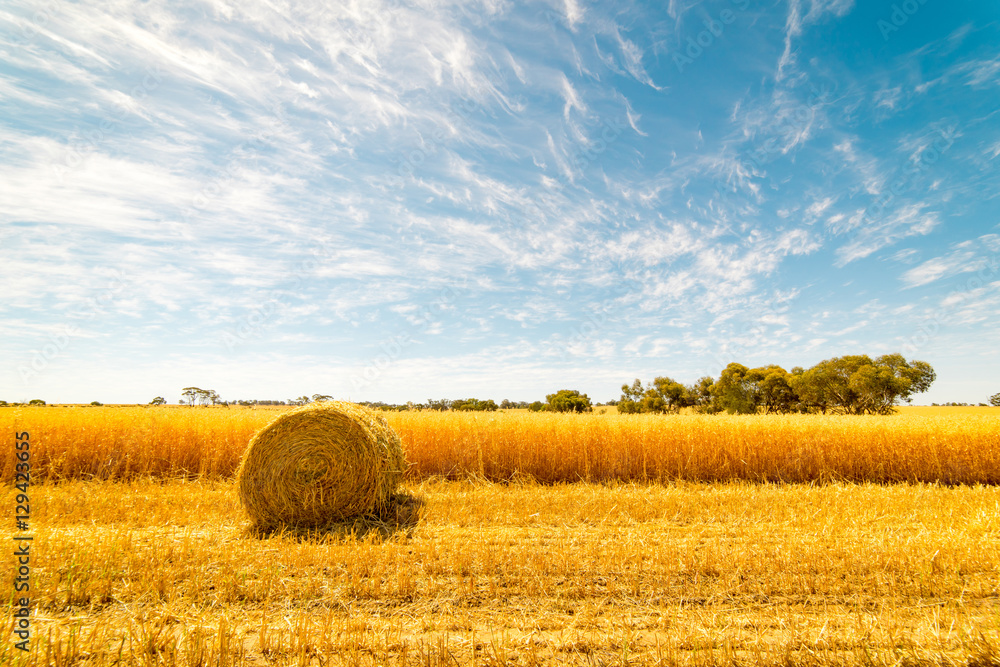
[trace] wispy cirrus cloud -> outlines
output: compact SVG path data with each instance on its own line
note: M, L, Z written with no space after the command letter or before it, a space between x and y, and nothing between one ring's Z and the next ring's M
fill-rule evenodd
M11 260L0 266L6 321L22 323L4 338L10 385L34 392L84 384L106 358L92 342L114 340L122 362L144 371L129 392L163 394L180 375L217 374L238 391L264 392L282 367L311 382L342 382L398 333L420 331L360 399L408 400L421 381L451 394L441 369L462 369L464 393L475 394L474 378L509 378L510 392L539 393L555 380L599 382L648 367L675 367L674 376L704 373L728 355L803 363L851 340L876 342L878 317L856 313L857 302L884 301L901 321L918 317L929 290L982 261L982 253L962 243L984 243L996 224L984 211L997 196L996 57L987 44L992 28L976 18L941 18L941 32L865 68L827 37L842 30L861 42L869 39L853 2L793 0L771 7L677 2L606 7L572 0L524 5L494 3L415 5L391 1L335 5L319 2L176 5L128 1L50 5L43 21L32 4L16 1L0 11L0 239ZM118 274L126 285L101 307L46 370L23 382L17 369L88 300L96 300ZM679 73L671 56L704 28L713 39L695 64ZM417 313L445 287L456 294L428 325ZM930 161L935 131L956 127L953 144ZM719 35L709 29L725 8L737 18ZM257 322L236 346L223 344L251 319ZM284 394L304 393L288 378ZM356 393L350 382L328 389Z

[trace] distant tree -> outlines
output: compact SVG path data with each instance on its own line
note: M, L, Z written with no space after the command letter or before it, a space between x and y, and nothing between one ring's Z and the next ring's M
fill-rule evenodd
M501 401L499 408L502 409L512 409L517 407L516 403L513 402L506 398Z
M797 396L797 404L799 412L816 412L824 414L830 409L831 401L829 386L832 381L827 368L821 365L817 365L807 370L799 367L793 369L788 379L790 385Z
M901 354L887 354L872 360L868 355L849 355L826 360L806 371L792 376L790 383L803 403L822 412L829 411L840 414L891 414L900 401L911 402L913 394L927 391L936 378L936 373L928 362L918 361L909 362Z
M682 408L693 406L696 412L717 412L714 399L711 392L714 382L711 377L704 377L693 385L686 386L670 377L660 376L644 387L639 379L635 379L631 385L622 384L622 397L617 401L609 401L607 405L616 405L619 413L629 414L634 413L679 413Z
M163 397L157 396L148 403L151 405L163 405L167 402Z
M222 401L218 394L215 390L207 389L203 389L196 387L187 387L182 389L182 394L187 400L182 399L179 403L186 403L191 406L197 405L205 405L221 403Z
M329 395L324 395L319 393L312 395L312 400L316 402L329 401L333 399L333 397Z
M93 401L89 404L92 406L103 406L103 403L102 403L98 401Z
M756 403L763 407L765 414L779 413L783 414L795 411L798 405L798 397L790 383L791 375L780 366L772 365L768 366L752 369L745 378L749 385L749 390L754 397Z
M28 406L29 405L43 406L47 404L44 400L40 399L33 399L28 402Z
M758 411L759 397L755 381L750 369L743 365L735 362L729 364L722 372L718 381L713 384L712 391L713 395L720 407L731 414L754 414Z
M470 398L468 399L462 399L453 401L451 405L451 410L462 411L495 411L499 408L496 403L491 399L485 400Z
M546 398L549 408L553 411L558 412L588 412L592 410L591 401L587 395L575 390L564 389L552 394L547 395Z
M909 362L900 354L889 354L877 357L871 365L862 367L853 374L850 381L851 388L859 394L859 401L864 412L870 414L889 414L895 411L895 406L899 401L912 402L912 394L926 392L936 378L936 374L927 362L917 361Z
M715 379L709 376L704 376L695 383L686 387L690 403L696 413L707 414L714 414L720 412L722 409L716 400L712 391L715 383Z
M646 393L646 398L651 397L658 407L662 405L662 412L673 413L679 413L681 409L692 404L691 398L684 385L668 377L655 377L652 386Z
M645 390L640 379L636 378L631 385L626 383L621 386L622 395L618 402L617 409L619 413L628 414L632 414L640 412L641 404Z
M445 399L436 400L434 399L428 399L428 408L432 410L443 411L448 410L451 406L452 401Z
M656 413L660 414L668 412L668 404L666 400L655 383L646 387L638 406L639 412L648 413ZM664 378L656 378L659 380L664 380Z
M544 403L540 401L534 401L527 406L527 410L534 412L545 411L548 406Z
M182 396L187 398L188 405L193 406L197 404L206 404L208 401L208 391L193 386L191 387L182 388Z
M2 400L0 400L0 407L4 407L9 405L8 404L6 401Z
M992 395L989 399L989 405L996 407L1000 407L1000 393Z
M292 399L288 399L288 405L299 406L305 405L311 402L310 397L306 396L302 396ZM383 405L380 402L379 405Z
M643 385L640 379L636 378L630 386L622 385L622 395L619 408L619 411L623 403L627 413L638 413L642 412L644 408L648 409L649 404L643 405L643 399L645 398L647 387Z
M622 396L618 403L618 412L623 413L677 413L682 408L691 404L692 400L688 390L680 383L668 377L657 377L649 385L643 387L640 380L636 379L631 386L626 384L622 386Z

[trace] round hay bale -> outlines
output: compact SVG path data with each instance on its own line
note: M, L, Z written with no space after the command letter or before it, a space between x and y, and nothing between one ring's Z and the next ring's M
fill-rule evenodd
M374 411L349 402L331 401L311 404L282 414L253 437L245 453L238 474L239 497L255 525L263 528L284 525L313 527L384 510L402 477L405 461L399 437L382 416Z

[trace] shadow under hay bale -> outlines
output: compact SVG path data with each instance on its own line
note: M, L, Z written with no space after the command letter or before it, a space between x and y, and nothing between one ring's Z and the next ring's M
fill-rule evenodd
M380 414L352 403L331 401L313 404L282 414L254 436L245 453L238 474L239 496L256 530L292 529L310 529L387 516L400 504L391 502L406 465L399 437Z
M308 527L289 525L272 525L264 526L252 524L246 530L245 537L259 539L268 539L274 537L295 537L298 541L349 540L373 540L379 542L395 538L409 538L421 520L425 503L424 498L408 493L394 493L381 512L328 523L324 525Z

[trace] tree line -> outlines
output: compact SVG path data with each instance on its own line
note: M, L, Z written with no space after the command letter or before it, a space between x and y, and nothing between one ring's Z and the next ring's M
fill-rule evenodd
M915 360L910 361L897 353L872 358L868 355L850 355L824 360L810 368L795 367L788 371L774 364L752 368L736 362L730 363L717 378L706 376L691 384L684 384L668 376L661 376L644 385L640 379L621 386L621 399L608 401L607 405L615 405L620 413L677 413L687 407L700 414L775 414L806 413L862 415L866 414L883 415L892 413L898 403L911 401L914 394L926 392L936 379L936 373L928 362ZM381 410L491 411L511 409L557 412L591 412L594 405L587 395L577 390L563 389L547 396L545 401L512 401L504 398L498 405L493 399L429 399L424 403L408 402L404 404L364 401L362 405ZM253 405L303 405L310 402L332 400L330 395L316 394L286 400L251 400L223 401L215 390L185 387L180 403L190 405L228 404ZM999 393L989 398L991 406L1000 406ZM151 404L165 404L163 397L156 397Z
M668 377L658 377L644 386L638 378L630 385L622 384L622 395L616 406L621 413L676 413L688 406L698 413L765 414L807 413L860 415L869 414L883 415L892 413L899 402L911 402L913 394L926 392L937 377L934 369L925 361L908 361L900 354L886 354L873 359L867 355L849 355L825 360L808 369L796 367L789 372L777 364L751 368L738 363L730 363L717 379L707 376L688 386Z
M512 401L504 398L498 405L493 399L468 398L464 399L428 399L426 403L409 402L405 404L369 403L365 401L361 404L385 410L390 410L481 411L491 411L514 409L524 409L535 412L541 411L564 412L588 412L592 410L591 398L577 390L564 389L546 396L546 401Z

